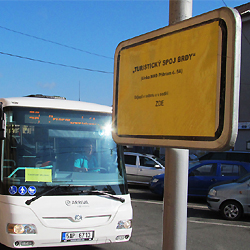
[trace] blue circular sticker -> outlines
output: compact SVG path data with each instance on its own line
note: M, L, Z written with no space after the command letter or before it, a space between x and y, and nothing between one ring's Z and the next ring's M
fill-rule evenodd
M30 195L34 195L36 192L36 188L34 186L30 186L28 189L28 192Z
M18 190L19 194L21 195L25 195L27 192L27 188L24 186L20 186Z
M17 187L15 186L10 186L9 191L10 194L13 195L17 193Z

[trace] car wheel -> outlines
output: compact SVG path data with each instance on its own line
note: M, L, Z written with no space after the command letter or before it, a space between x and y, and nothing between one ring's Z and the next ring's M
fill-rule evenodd
M243 212L243 210L241 204L235 201L226 201L228 202L224 202L221 207L221 213L224 219L231 220L237 220L242 216Z

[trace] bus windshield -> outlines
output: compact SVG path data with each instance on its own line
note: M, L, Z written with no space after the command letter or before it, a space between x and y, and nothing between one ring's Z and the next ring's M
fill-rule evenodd
M1 183L0 190L1 194L29 195L47 193L46 191L59 185L75 192L89 189L93 190L108 191L114 194L127 194L127 187L125 184L125 173L121 149L121 147L116 145L111 136L111 125L112 119L111 114L85 111L71 111L56 109L33 108L17 107L9 107L5 109L6 117L6 138L2 145L2 152L4 152L3 165L1 172ZM52 195L50 191L48 195Z

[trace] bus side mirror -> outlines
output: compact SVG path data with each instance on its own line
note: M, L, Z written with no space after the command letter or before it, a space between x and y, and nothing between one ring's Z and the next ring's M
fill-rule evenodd
M3 106L1 102L0 105L0 140L2 140L6 138L6 116L4 112L3 111Z

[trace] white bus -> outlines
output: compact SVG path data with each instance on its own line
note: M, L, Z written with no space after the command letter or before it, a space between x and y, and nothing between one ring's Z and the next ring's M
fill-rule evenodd
M0 199L0 243L12 248L87 245L118 242L125 242L130 239L132 231L132 212L131 201L127 186L123 156L121 146L116 145L111 136L112 112L111 107L82 102L51 98L40 98L34 97L4 98L0 99L1 105L1 117L2 123L1 136L2 142L1 146Z

